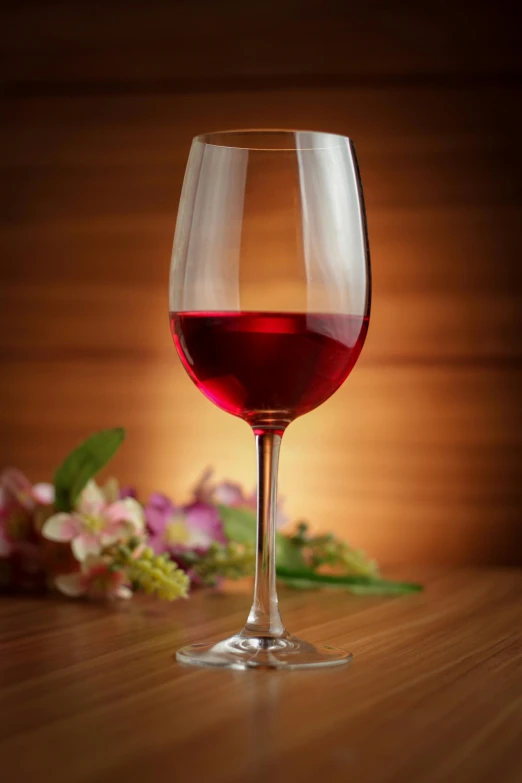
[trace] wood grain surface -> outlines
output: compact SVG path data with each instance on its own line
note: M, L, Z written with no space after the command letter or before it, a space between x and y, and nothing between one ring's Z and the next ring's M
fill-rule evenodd
M302 672L231 672L180 667L171 656L180 645L203 639L217 639L240 629L249 607L250 592L242 584L222 596L201 591L188 601L167 605L138 600L113 607L31 598L7 599L0 601L0 754L3 780L15 783L137 783L144 780L249 783L270 779L274 783L330 779L371 783L518 783L522 778L522 633L520 622L522 571L487 569L415 574L426 583L426 593L393 599L351 597L341 592L283 592L281 602L286 626L301 637L348 647L354 654L353 665L330 670Z
M291 517L307 517L317 529L334 528L385 562L522 563L521 329L522 325L520 88L522 67L517 25L505 3L442 2L431 8L399 1L392 7L331 2L222 2L105 4L94 13L88 2L51 5L23 0L4 9L3 64L0 74L4 116L0 131L1 220L0 225L0 464L15 464L38 480L47 479L66 452L93 430L123 424L130 439L112 467L124 483L138 484L143 494L158 488L182 500L206 464L250 487L254 482L254 446L247 426L217 410L194 389L175 356L167 325L167 277L178 199L191 138L200 131L236 127L308 127L351 135L358 149L367 205L374 278L374 302L368 340L352 377L328 403L291 427L282 446L281 485Z

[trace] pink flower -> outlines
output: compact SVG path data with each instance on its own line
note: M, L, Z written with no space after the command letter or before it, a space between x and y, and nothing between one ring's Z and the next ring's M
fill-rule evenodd
M77 560L83 563L89 555L98 555L102 548L133 536L140 536L144 530L144 518L143 511L139 503L131 498L109 502L108 497L116 497L115 488L111 486L110 493L101 489L94 481L90 481L80 495L76 508L70 513L56 513L47 520L42 527L42 535L51 541L69 542Z
M19 470L12 468L7 468L0 476L0 517L6 516L14 510L24 509L31 512L37 504L46 505L54 502L54 489L53 485L45 483L40 483L33 485Z
M19 471L11 467L0 474L0 558L9 560L7 585L9 589L22 590L38 590L45 588L46 576L38 532L37 518L46 510L48 503L54 502L54 488L48 484L33 484Z
M55 578L54 583L58 590L69 597L75 597L86 596L97 599L128 598L132 596L131 590L125 585L126 577L124 571L111 569L111 559L93 555L88 555L82 563L81 570L70 574L59 575Z
M11 569L11 575L10 586L18 591L43 591L46 586L46 574L42 549L39 544L29 541L19 541L14 544L10 557Z
M212 468L207 468L202 475L194 489L194 496L196 501L201 502L219 505L219 504L234 507L248 508L255 511L257 506L257 494L255 491L248 495L244 491L240 484L228 481L219 482L219 483L213 481L213 476L214 472ZM277 509L277 528L283 527L289 521L289 517L285 512L283 508L284 499L279 497Z
M7 537L5 532L1 526L0 529L0 558L5 558L9 556L13 550L13 546Z
M217 508L209 503L198 502L182 507L176 506L165 496L159 493L154 493L145 507L145 518L150 532L149 544L156 554L189 549L196 549L204 551L214 542L226 543L226 539Z
M52 485L43 483L34 485L18 470L11 468L5 470L0 476L0 552L5 552L8 548L8 543L31 538L35 532L34 527L34 512L40 506L46 505L54 501L54 489Z

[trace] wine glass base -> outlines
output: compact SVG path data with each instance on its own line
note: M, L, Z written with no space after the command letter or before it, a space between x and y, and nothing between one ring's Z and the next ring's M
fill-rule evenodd
M175 655L179 663L204 667L214 667L241 670L254 668L269 669L288 669L315 668L345 664L352 660L352 654L343 649L324 645L314 645L287 634L276 638L272 637L254 636L243 632L216 643L198 643L180 649Z

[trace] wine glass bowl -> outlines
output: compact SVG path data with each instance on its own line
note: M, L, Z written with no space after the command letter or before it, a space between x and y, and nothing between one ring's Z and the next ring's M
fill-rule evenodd
M207 134L194 138L187 166L175 234L169 288L171 330L182 364L198 388L220 408L247 421L256 436L258 459L258 511L256 575L253 606L244 630L235 636L216 644L193 645L178 652L177 658L185 663L236 668L264 667L285 668L339 664L350 660L350 653L325 646L318 647L289 636L280 620L275 583L275 516L278 454L282 435L291 421L321 405L347 378L359 357L368 329L371 296L370 267L362 190L352 141L339 135L306 131L254 130Z
M255 428L269 427L282 430L293 420L317 407L336 391L346 378L357 360L366 335L368 318L348 315L256 312L205 313L173 313L171 318L172 335L184 366L200 390L220 408L242 418Z

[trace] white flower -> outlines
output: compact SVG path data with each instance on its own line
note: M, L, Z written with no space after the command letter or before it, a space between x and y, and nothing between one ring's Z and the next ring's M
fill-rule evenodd
M42 534L49 540L60 542L70 542L73 553L78 561L83 562L90 555L98 555L104 547L129 538L142 535L144 531L144 517L141 505L132 498L110 501L108 497L115 498L114 486L110 486L110 496L107 488L104 492L94 481L90 480L80 495L75 509L69 513L56 513L44 523Z

